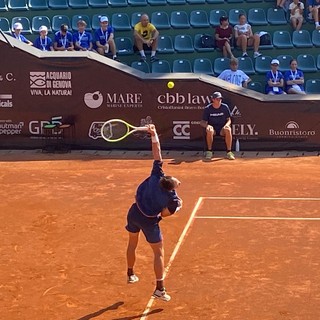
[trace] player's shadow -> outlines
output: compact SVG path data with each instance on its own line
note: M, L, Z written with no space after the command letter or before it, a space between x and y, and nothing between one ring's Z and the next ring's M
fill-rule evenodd
M163 310L162 308L159 308L152 310L148 312L133 316L129 316L120 318L115 318L112 320L129 320L140 319L141 317L145 317L150 315L162 312Z
M125 303L122 301L121 301L114 303L114 304L100 310L90 314L84 316L76 320L89 320L99 316L106 312L111 310L115 310L119 307Z

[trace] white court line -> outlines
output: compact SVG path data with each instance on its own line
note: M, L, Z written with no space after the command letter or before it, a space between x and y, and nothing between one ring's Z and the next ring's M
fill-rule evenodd
M311 218L297 217L272 217L260 216L262 217L256 216L196 216L195 219L222 219L233 220L231 219L240 220L283 220L309 221L320 221L320 218L318 217Z
M164 271L164 278L168 275L169 271L170 268L178 252L187 233L189 229L197 211L202 202L203 198L199 197L197 202L191 214L187 223L184 228L183 232L182 232L178 241L172 253L168 263ZM146 307L141 316L140 320L144 320L146 319L155 299L154 297L151 297Z
M215 199L213 200L283 200L302 201L320 201L320 198L305 198L283 197L235 197L229 196L231 197L201 197L205 200L207 199L211 200Z

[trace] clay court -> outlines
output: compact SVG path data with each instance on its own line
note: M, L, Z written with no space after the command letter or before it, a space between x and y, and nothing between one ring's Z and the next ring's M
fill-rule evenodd
M202 162L200 154L164 153L166 174L174 175L183 181L178 193L184 201L184 207L177 215L164 219L161 223L164 236L166 271L166 287L173 300L167 303L150 299L154 286L152 253L142 234L137 253L137 263L135 269L141 281L133 285L126 284L126 254L127 235L125 228L127 211L134 199L136 187L150 172L152 161L149 153L74 151L68 154L46 154L34 151L0 151L0 238L1 244L0 275L0 319L29 320L87 320L91 319L128 320L138 319L175 320L211 319L218 320L320 320L320 166L318 154L244 154L235 161L228 161L218 154L212 162Z

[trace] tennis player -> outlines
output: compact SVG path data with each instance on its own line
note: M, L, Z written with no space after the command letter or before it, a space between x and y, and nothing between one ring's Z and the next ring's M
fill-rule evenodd
M159 225L160 220L165 217L170 216L182 208L182 201L178 196L175 190L180 185L180 181L176 178L169 176L165 176L161 166L163 165L159 140L155 126L151 124L147 126L151 135L152 147L152 151L154 160L151 175L138 186L136 194L136 200L129 210L127 217L127 224L126 228L129 233L129 240L127 250L127 268L128 283L134 283L140 280L133 271L136 258L135 252L137 247L140 231L143 232L154 253L154 268L156 279L156 287L153 293L153 297L160 299L164 301L168 301L172 298L167 293L164 286L164 255L163 240Z

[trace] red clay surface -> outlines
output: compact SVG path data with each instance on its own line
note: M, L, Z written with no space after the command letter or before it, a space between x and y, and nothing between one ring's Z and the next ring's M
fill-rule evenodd
M150 298L154 285L151 250L142 235L137 253L136 272L142 281L133 285L126 284L126 263L125 256L127 237L125 229L126 213L134 198L136 187L149 173L153 161L148 157L142 159L112 159L102 155L78 154L59 155L58 154L1 154L0 159L0 255L0 319L39 320L90 319L127 320L140 319ZM169 303L154 301L148 319L165 320L188 319L273 320L320 320L320 220L236 220L203 218L209 216L259 216L320 218L319 201L267 200L211 200L204 198L200 207L193 222L169 270L165 285L173 298ZM199 197L235 197L320 198L320 175L319 156L290 158L245 158L234 161L223 160L206 163L197 158L165 159L165 173L179 177L182 183L179 195L184 199L184 207L180 213L161 222L165 247L165 259L167 263Z

